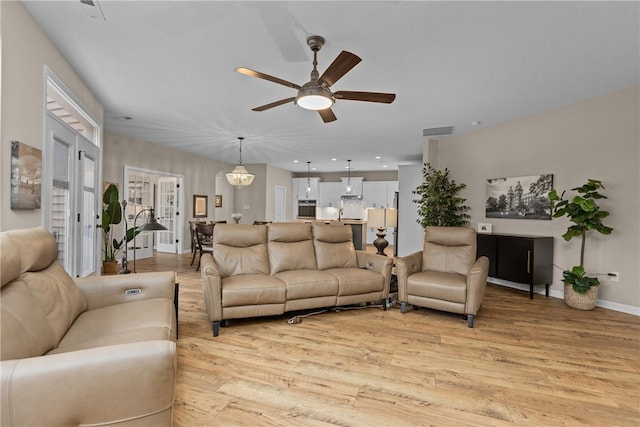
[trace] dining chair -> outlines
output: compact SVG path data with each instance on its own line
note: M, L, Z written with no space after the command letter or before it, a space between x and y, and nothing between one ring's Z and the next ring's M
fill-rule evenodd
M201 258L204 253L213 253L212 239L213 235L213 229L216 224L196 223L196 234L198 250L200 255L196 271L199 271L200 267L200 262Z

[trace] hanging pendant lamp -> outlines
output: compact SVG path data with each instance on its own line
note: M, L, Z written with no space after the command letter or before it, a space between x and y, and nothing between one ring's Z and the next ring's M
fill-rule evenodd
M240 151L239 163L234 169L233 171L226 174L226 177L229 183L234 186L241 187L247 186L251 185L255 177L255 175L248 172L242 162L242 142L244 139L244 137L238 137L239 141L239 153Z
M307 186L306 190L307 198L311 192L310 173L310 161L307 161L308 168L307 175Z
M351 195L352 193L351 180L350 182L351 174L351 160L348 160L348 167L347 165L348 171L348 177L347 186L345 190L345 192L347 195Z

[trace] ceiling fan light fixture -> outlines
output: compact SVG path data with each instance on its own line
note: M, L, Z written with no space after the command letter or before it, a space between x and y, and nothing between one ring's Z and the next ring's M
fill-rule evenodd
M317 85L311 86L303 86L297 96L295 101L297 105L303 108L316 111L328 109L334 104L335 100L329 90Z
M239 137L240 145L239 149L240 153L239 164L235 167L233 171L226 174L227 181L233 186L242 187L251 185L256 175L249 173L245 166L242 163L242 145L243 137Z

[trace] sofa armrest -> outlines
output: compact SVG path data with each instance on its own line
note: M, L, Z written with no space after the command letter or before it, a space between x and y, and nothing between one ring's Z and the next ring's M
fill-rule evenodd
M222 321L222 295L221 274L211 254L204 253L201 258L201 269L202 285L206 308L211 322L218 322Z
M177 277L174 271L139 273L123 275L95 276L74 279L86 299L89 310L102 307L138 300L162 297L174 300L174 294Z
M406 256L396 258L396 274L398 282L398 297L401 302L407 302L407 278L411 275L422 271L422 251L418 251Z
M467 276L467 298L465 306L465 314L476 315L482 303L485 294L489 265L489 259L485 256L480 256L472 266Z
M366 251L356 250L358 268L366 269L378 272L382 274L384 279L384 287L383 298L387 298L389 291L391 277L391 273L393 265L393 259L385 256L364 252Z
M109 346L16 360L1 361L1 425L31 426L40 425L106 425L116 421L139 420L148 417L155 420L169 416L166 425L170 425L176 378L176 344L170 340L139 342Z

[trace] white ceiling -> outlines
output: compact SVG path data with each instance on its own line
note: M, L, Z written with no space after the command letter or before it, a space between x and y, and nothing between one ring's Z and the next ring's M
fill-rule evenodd
M640 2L455 2L301 1L293 2L99 1L107 21L90 18L80 0L68 1L25 1L25 6L105 107L105 130L233 163L238 162L237 137L244 136L243 163L267 163L295 172L307 172L307 161L320 172L344 171L348 159L352 159L352 171L397 170L397 165L421 162L424 128L455 125L455 135L632 86L640 83ZM336 83L331 90L390 92L398 94L393 104L383 104L338 100L333 110L339 120L324 125L317 113L289 104L258 113L250 108L295 95L296 90L234 72L240 65L300 84L308 81L313 59L305 39L314 33L324 36L327 42L318 55L320 74L343 49L357 54L363 61ZM123 116L134 117L127 122L117 118Z

